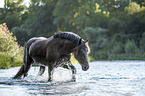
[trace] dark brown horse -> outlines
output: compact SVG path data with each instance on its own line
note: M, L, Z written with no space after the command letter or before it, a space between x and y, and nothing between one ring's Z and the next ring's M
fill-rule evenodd
M88 40L84 41L80 36L74 33L70 32L62 32L52 36L49 38L40 37L38 38L31 38L26 44L24 51L24 63L21 67L17 74L12 78L16 79L20 79L23 74L24 77L27 76L27 73L32 64L36 62L43 65L40 66L39 76L43 74L45 70L45 66L48 66L48 72L49 76L48 81L51 81L52 79L52 73L54 68L57 67L61 67L69 69L73 70L72 71L72 80L76 81L75 80L76 69L75 68L70 61L71 55L73 52L75 57L76 58L82 67L82 70L86 71L89 69L88 56L89 51Z

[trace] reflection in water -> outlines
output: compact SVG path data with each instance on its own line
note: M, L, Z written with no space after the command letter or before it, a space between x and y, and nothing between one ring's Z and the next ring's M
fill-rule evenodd
M30 94L36 94L51 95L59 95L74 94L78 94L85 90L86 90L90 89L85 85L84 85L80 84L82 85L75 83L77 84L71 83L60 83L62 84L58 84L52 85L50 86L46 84L45 86L40 86L40 85L35 87L35 88L34 90L34 86L30 86L32 87L28 89Z
M0 93L0 94L5 95L13 95L18 92L20 94L17 94L14 96L18 95L25 96L29 94L32 95L36 95L40 94L47 95L58 95L56 94L60 95L73 94L78 94L84 91L85 90L90 90L90 89L85 83L83 84L84 83L68 82L42 82L38 81L33 82L29 82L25 80L14 80L6 78L3 78L3 81L1 78L0 83L0 92L4 92L5 93Z
M71 78L71 71L66 69L60 68L55 69L53 76L53 82L47 82L48 77L47 73L48 71L46 70L43 76L37 76L39 69L38 67L32 67L29 72L29 74L26 78L17 80L14 80L10 77L14 76L17 71L18 71L19 67L12 68L8 69L1 69L0 72L0 96L19 96L42 95L47 95L52 96L56 95L57 96L64 95L69 96L67 95L80 96L145 96L145 66L145 62L143 61L98 61L96 62L92 62L90 65L90 69L87 71L83 71L81 70L81 66L76 64L77 74L77 81L75 82L70 82Z

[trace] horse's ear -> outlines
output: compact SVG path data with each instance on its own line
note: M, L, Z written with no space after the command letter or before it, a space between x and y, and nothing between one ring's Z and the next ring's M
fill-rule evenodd
M89 41L88 37L87 40L84 41L84 43L88 42Z

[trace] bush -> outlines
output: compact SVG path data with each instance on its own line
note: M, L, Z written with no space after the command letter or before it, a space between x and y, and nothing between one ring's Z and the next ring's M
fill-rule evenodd
M0 64L0 68L7 68L20 65L21 63L22 65L23 60L22 62L23 58L22 60L23 54L23 48L19 46L17 42L16 41L16 37L11 36L14 34L10 33L10 32L7 27L5 23L3 24L1 24L0 27L0 59L1 57Z
M98 27L96 28L88 27L84 29L84 33L86 36L87 37L90 39L89 42L90 43L91 43L90 47L91 51L91 54L89 54L93 57L95 58L93 59L106 59L108 54L107 50L109 49L107 49L108 45L108 38L106 34L108 30L107 30L103 28Z
M142 35L142 39L140 41L140 49L142 53L145 53L145 31Z
M125 45L125 53L129 55L135 54L139 52L139 50L134 41L132 41L128 40Z
M11 67L10 66L11 60L11 56L7 54L4 52L0 52L0 69L3 69Z
M121 21L118 19L113 17L109 20L108 24L109 30L109 35L113 35L114 33L118 33L120 30L121 25Z
M127 54L110 54L108 60L144 60L145 54L141 54L137 53L139 54L130 55L130 56Z
M23 46L26 42L23 41L26 41L30 38L27 33L28 33L28 30L25 29L21 27L14 27L12 30L12 31L14 35L14 37L15 35L17 39L19 44Z
M122 54L124 51L123 52L124 46L125 45L120 42L115 42L113 48L111 49L111 53L114 54Z
M127 7L125 7L125 13L129 14L133 14L137 12L139 12L145 9L145 7L142 7L138 4L134 2L129 3L129 6Z

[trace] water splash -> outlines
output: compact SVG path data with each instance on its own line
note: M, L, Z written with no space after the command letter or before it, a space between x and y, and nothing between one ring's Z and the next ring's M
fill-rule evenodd
M66 69L59 67L57 68L55 68L53 72L52 78L53 82L63 82L70 81L72 78L72 74L71 70ZM47 67L43 75L41 76L40 77L37 73L39 72L39 67L32 67L28 73L28 74L27 78L26 76L24 80L31 82L38 82L36 81L43 82L47 82L48 80L48 69Z
M59 67L54 70L52 80L56 82L63 82L70 81L72 78L72 74L71 70L66 69Z

